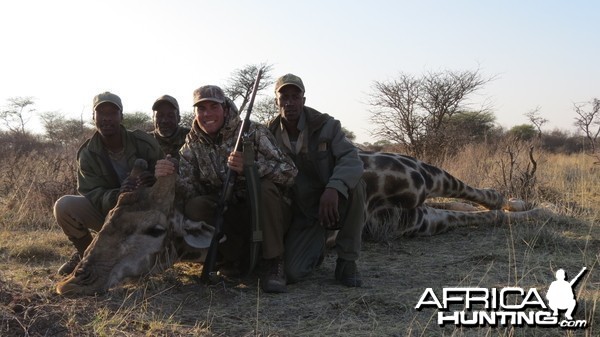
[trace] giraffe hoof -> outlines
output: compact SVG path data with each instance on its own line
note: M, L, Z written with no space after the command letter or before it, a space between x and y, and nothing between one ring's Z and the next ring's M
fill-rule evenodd
M527 208L527 203L523 200L515 198L510 198L507 202L504 208L506 210L512 212L519 212L526 211L528 207Z

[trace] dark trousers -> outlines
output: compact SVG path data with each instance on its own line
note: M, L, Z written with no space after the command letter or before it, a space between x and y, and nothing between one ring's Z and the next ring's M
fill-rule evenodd
M308 275L316 268L321 255L324 251L327 234L327 230L316 221L307 224L300 221L293 221L285 237L285 266L288 282L296 282ZM356 187L351 191L348 199L340 197L338 206L343 226L339 231L336 240L336 250L338 257L347 260L354 261L358 259L361 246L363 228L365 221L364 203L365 199L365 184L361 179Z
M283 255L284 249L283 237L289 222L284 220L284 210L286 206L280 191L272 181L265 179L261 179L260 184L261 191L262 219L261 227L263 232L262 251L263 258L270 259ZM243 261L248 257L252 226L251 219L251 206L249 200L242 200L235 203L230 203L224 215L224 221L226 241L218 245L224 261L230 262ZM186 202L184 214L187 218L196 221L204 221L213 226L219 197L215 195L205 195L193 198Z

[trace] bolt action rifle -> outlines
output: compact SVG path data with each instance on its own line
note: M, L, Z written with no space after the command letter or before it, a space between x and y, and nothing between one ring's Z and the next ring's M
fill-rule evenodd
M226 176L221 193L216 212L215 219L213 223L214 231L208 251L207 255L204 262L200 279L202 283L209 284L214 283L219 279L214 271L217 257L219 243L224 235L224 214L227 210L228 204L231 198L237 174L234 170L228 167ZM261 67L257 73L246 112L245 118L244 118L235 144L234 151L238 152L242 152L242 144L243 138L247 135L250 123L250 117L262 74L263 70Z

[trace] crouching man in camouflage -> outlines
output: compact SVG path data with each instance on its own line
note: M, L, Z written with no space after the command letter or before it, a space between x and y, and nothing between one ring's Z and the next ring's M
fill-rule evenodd
M246 185L243 174L244 162L241 153L234 152L235 143L242 125L242 121L236 108L219 87L212 85L208 85L199 88L193 92L193 105L196 116L191 130L180 152L179 175L177 191L184 201L184 216L195 221L204 221L209 224L214 221L215 213L227 172L227 167L240 174L233 189L233 196L224 215L224 221L226 241L219 245L220 260L218 269L220 273L233 276L247 269L251 230L250 201L247 196ZM262 255L267 267L261 284L264 291L276 293L287 291L283 257L284 251L284 236L289 220L284 219L285 193L293 183L297 171L292 161L275 144L275 139L266 127L257 123L251 123L248 132L253 143L255 155L255 161L260 179L261 202L264 207L262 222L263 241L262 246ZM172 162L165 160L157 162L156 177L175 173L176 169Z

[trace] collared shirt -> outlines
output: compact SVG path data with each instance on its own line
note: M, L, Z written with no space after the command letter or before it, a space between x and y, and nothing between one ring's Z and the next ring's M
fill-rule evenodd
M287 150L293 154L297 155L301 152L305 153L308 152L308 137L305 136L306 132L306 118L304 113L302 113L297 124L297 129L299 130L299 134L297 140L293 141L290 140L288 132L283 123L283 119L281 119L280 126L282 141L283 145L287 148Z

